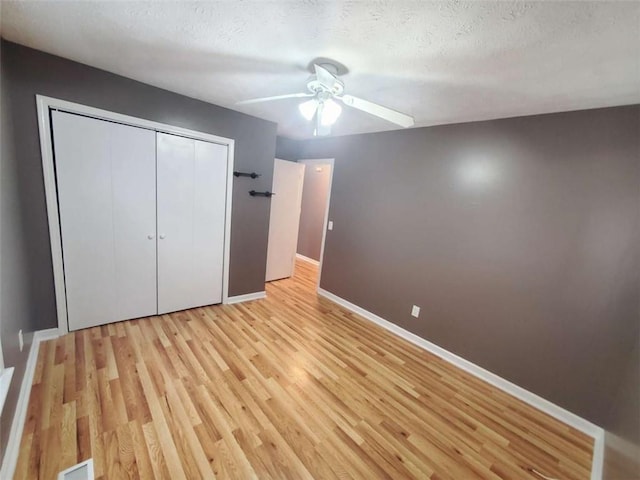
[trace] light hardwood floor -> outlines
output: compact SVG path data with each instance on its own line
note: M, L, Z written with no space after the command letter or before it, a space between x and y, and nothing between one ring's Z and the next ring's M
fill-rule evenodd
M298 261L295 278L274 282L267 286L268 299L235 305L202 308L80 331L42 344L33 385L15 479L54 479L59 471L93 456L97 479L144 478L180 479L215 478L246 478L275 479L336 478L345 479L404 478L433 479L516 478L541 479L529 469L563 480L589 478L593 440L336 305L315 295L316 267Z

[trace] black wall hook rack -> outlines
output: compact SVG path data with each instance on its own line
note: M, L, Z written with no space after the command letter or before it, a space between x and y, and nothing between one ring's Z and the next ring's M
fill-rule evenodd
M258 174L254 172L249 173L234 171L233 174L236 177L249 177L253 179L254 179L261 176L261 174Z
M259 196L266 197L270 198L271 196L275 195L275 193L267 191L261 192L253 190L252 190L248 193L252 196Z

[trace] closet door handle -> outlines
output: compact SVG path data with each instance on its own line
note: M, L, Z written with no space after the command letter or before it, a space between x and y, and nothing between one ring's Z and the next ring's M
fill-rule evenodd
M150 234L148 236L147 234L147 238L150 240L153 240L154 239L154 235Z
M166 237L166 235L164 234L160 234L159 237L161 239L165 239Z

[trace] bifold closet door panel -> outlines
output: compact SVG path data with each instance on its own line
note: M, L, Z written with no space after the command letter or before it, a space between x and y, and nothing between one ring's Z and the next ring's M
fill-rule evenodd
M222 302L222 289L227 163L227 146L220 145L158 132L157 137L157 179L158 239L158 312L163 313Z
M126 319L152 315L157 312L156 280L155 197L155 132L62 112L54 111L52 115L55 160L69 329L76 330Z
M114 257L116 264L116 316L118 320L142 317L157 314L157 298L156 177L155 132L119 124L111 123L112 141L111 146L114 229Z

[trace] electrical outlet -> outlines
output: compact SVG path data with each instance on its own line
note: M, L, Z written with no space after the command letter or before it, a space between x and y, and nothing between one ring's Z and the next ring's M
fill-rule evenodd
M333 230L333 221L328 221L328 225L327 227L329 231Z
M20 351L22 351L24 346L24 343L22 330L19 330L18 334L19 338L19 347Z
M415 305L412 306L411 315L414 317L418 318L420 313L420 307L419 307Z

